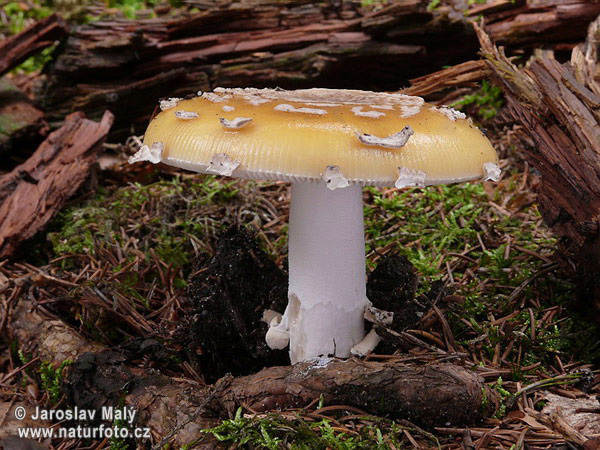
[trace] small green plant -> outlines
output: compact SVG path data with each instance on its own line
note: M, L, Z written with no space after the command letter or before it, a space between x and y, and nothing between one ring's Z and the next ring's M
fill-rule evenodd
M49 4L45 1L33 1L33 8L29 3L14 1L10 1L0 6L2 13L9 18L7 30L0 28L0 32L4 32L8 34L16 34L24 30L32 20L40 20L49 16L53 11Z
M110 8L115 8L119 10L123 13L123 16L129 19L136 19L141 11L145 11L149 12L151 17L155 17L156 13L152 9L159 4L161 0L108 0L108 4ZM168 0L170 5L175 8L179 8L184 4L183 0Z
M40 52L32 56L27 59L22 63L13 69L13 72L18 73L31 73L41 71L45 66L48 63L53 60L53 53L56 49L56 45L53 45L44 49Z
M127 450L131 448L127 440L117 435L113 435L110 439L110 444L109 446L110 450ZM120 430L124 428L127 429L127 424L122 420L117 420L115 419L112 424L112 428Z
M500 404L498 409L495 415L495 417L499 419L503 418L506 414L507 407L506 404L506 400L512 396L510 392L503 387L503 381L501 377L499 377L496 382L492 387L498 393L500 400Z
M487 120L494 118L497 114L499 109L503 106L504 102L501 89L488 81L484 80L479 91L473 94L465 96L464 98L459 101L452 104L451 107L459 107L472 105L477 107L477 115L481 118Z
M433 11L439 7L441 3L441 0L430 0L430 1L427 7L427 11L431 12L432 11Z
M361 6L364 7L372 7L376 5L387 4L387 0L361 0Z
M21 349L18 349L17 352L18 357L20 362L24 365L28 363L31 359L31 357L30 355L26 355ZM15 345L17 345L16 343L15 341Z
M59 401L62 395L63 381L63 370L73 362L69 360L64 360L57 368L51 363L43 363L40 365L39 372L41 381L41 385L43 389L48 395L50 403L55 404Z

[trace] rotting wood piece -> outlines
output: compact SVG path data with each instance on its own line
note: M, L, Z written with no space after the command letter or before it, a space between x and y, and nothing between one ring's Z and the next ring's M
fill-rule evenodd
M560 248L563 254L575 269L580 300L595 309L597 317L600 321L600 277L598 273L598 262L600 254L600 102L597 67L597 47L600 34L600 17L589 26L588 42L573 53L572 62L561 64L547 54L533 59L525 69L519 69L508 60L502 51L495 47L486 33L477 27L480 42L494 80L501 88L505 97L509 116L523 127L520 135L522 146L528 160L542 175L538 198L541 212L545 222L558 234L567 239Z
M441 426L448 423L472 425L494 413L498 405L498 395L481 381L476 374L459 366L448 364L416 366L393 360L378 362L324 358L290 366L269 367L255 374L237 378L227 377L210 386L201 386L196 383L159 377L132 378L126 381L132 388L125 402L137 408L144 423L163 424L159 434L164 435L185 425L190 418L194 421L233 417L238 407L243 406L257 413L280 409L300 408L320 399L321 395L327 404L342 404L361 409L373 414L405 419L426 427ZM78 365L76 361L69 379L70 391L89 385L78 374ZM91 360L94 364L100 361L98 353L93 362L88 355L82 363L88 376L95 376L89 369ZM94 371L100 373L115 373L115 367L108 370L100 363ZM186 398L185 415L178 406L182 398Z
M92 118L98 118L107 107L116 114L115 128L129 134L132 124L142 125L149 117L159 97L181 96L218 87L280 87L284 88L329 87L375 90L396 90L410 79L475 57L478 50L477 39L463 12L444 6L428 10L426 1L412 0L393 2L374 11L362 7L359 1L317 3L301 0L218 2L209 8L206 1L198 0L203 10L195 15L143 20L111 20L99 21L78 27L70 36L57 59L48 69L47 86L39 91L38 98L52 123L61 121L71 110L82 110ZM600 4L570 0L567 5L553 0L544 4L536 1L510 3L482 11L493 37L507 41L513 50L532 49L551 40L550 49L570 48L585 35L585 28ZM536 21L538 17L543 18L543 30Z
M368 33L361 30L362 15L355 9L356 5L344 3L339 11L331 12L331 5L294 1L250 2L211 9L194 16L133 21L120 20L95 22L78 28L72 34L61 53L48 72L48 83L39 98L52 121L58 120L75 106L95 118L106 106L117 115L117 127L130 127L132 122L145 121L154 108L156 99L167 96L182 96L218 86L240 86L297 88L329 85L368 89L395 89L402 80L438 68L438 64L454 64L464 58L465 46L443 45L458 28L463 31L469 28L462 20L439 20L445 13L427 11L423 2L410 2L402 6L398 27L415 27L420 30L410 44L403 43L404 39L380 39ZM477 49L473 33L468 31L472 53ZM414 24L414 14L422 16L418 24ZM440 59L434 60L432 53L439 53Z
M48 17L36 23L27 29L20 33L0 41L0 76L7 72L31 56L48 47L67 36L68 32L67 26L61 18L54 13Z
M87 178L97 157L97 152L100 148L111 126L113 119L112 113L106 111L99 123L87 120L82 113L74 113L66 117L64 126L49 135L28 160L0 178L0 258L7 258L13 255L19 244L33 236L44 227L53 216L76 191Z
M439 364L416 366L393 360L382 362L365 361L353 359L345 360L324 358L290 366L268 368L249 376L236 378L217 395L217 405L233 415L238 406L245 405L258 412L285 407L300 407L320 398L321 393L327 404L345 404L365 410L377 415L406 419L426 427L441 426L449 422L473 425L480 420L493 414L498 406L497 394L484 384L475 373L456 365L448 364Z

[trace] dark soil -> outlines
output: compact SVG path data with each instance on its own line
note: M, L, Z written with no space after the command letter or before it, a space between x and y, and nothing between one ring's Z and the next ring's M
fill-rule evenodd
M207 382L214 381L227 373L242 375L253 373L265 366L289 364L287 351L274 351L268 348L264 339L267 329L267 324L261 321L263 310L268 309L283 312L287 303L287 276L259 246L255 238L245 229L233 226L223 233L218 241L216 254L209 260L203 259L196 262L196 269L191 279L188 294L191 305L182 319L174 337L174 344L182 347L187 357L204 376Z

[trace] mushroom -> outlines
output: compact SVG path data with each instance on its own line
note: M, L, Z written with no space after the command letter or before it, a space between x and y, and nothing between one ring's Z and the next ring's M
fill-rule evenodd
M292 182L289 227L289 303L282 317L269 317L268 344L279 349L289 344L292 364L324 355L349 357L353 347L364 340L364 312L370 304L366 296L365 256L362 193L363 185L407 187L454 183L483 178L497 180L500 172L496 153L489 141L463 114L446 107L440 108L425 104L422 98L403 95L350 90L312 89L291 91L264 89L217 88L196 98L178 101L177 107L163 110L150 123L144 139L145 148L131 160L147 159L157 163L157 154L163 163L194 171L261 180L283 180ZM377 339L372 336L367 340L376 344ZM151 154L149 148L162 150Z

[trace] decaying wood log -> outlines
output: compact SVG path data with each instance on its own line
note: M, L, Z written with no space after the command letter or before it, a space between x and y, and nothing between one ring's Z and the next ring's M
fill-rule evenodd
M468 13L471 17L484 16L486 25L486 31L496 43L508 46L518 45L522 49L530 49L539 47L541 43L544 48L555 50L571 50L584 36L585 30L588 25L600 12L600 3L596 1L582 0L496 0L482 5L477 5L471 8Z
M19 244L41 230L70 197L74 194L88 176L97 156L96 154L111 127L113 116L107 110L99 123L85 119L83 113L73 113L66 118L63 126L48 137L28 160L0 178L0 258L7 258L13 255Z
M297 88L320 86L380 90L397 90L410 79L475 57L478 50L477 38L463 13L446 6L428 10L429 0L396 1L374 12L362 9L358 1L342 2L335 8L331 2L316 3L305 0L247 0L238 2L223 2L192 16L132 21L120 20L94 22L76 29L68 40L61 54L49 70L46 88L39 91L39 98L52 121L59 121L71 110L81 110L96 119L106 107L116 114L116 128L130 128L136 121L143 129L159 97L182 96L220 86L240 86ZM515 47L540 45L553 36L552 45L571 45L584 35L584 26L594 18L589 15L600 8L600 4L570 0L567 5L554 1L545 4L532 0L525 4L521 2L481 12L490 18L490 30ZM535 19L544 17L544 28L541 33ZM519 33L507 34L514 26Z
M58 40L64 39L68 32L67 27L60 17L53 13L52 15L34 24L34 25L20 33L0 41L0 76L7 72L31 56L52 45Z
M362 409L370 413L395 418L402 418L426 427L455 423L474 424L481 419L492 415L499 404L497 394L481 382L475 374L461 367L449 364L424 366L407 365L397 361L367 362L356 360L323 360L289 366L267 368L253 375L236 378L224 378L212 386L204 387L182 381L168 380L142 385L131 392L125 400L137 408L144 423L154 424L162 436L171 435L175 442L180 444L197 435L188 429L197 428L215 417L233 417L238 407L242 406L259 413L281 408L294 408L303 407L319 399L322 394L326 404L342 404Z
M17 157L25 153L20 150L25 146L34 145L34 149L39 142L48 131L47 125L44 119L44 115L19 89L6 79L0 79L0 154L7 154L13 149L18 150L15 152Z
M150 426L158 439L167 438L177 446L185 445L199 438L201 429L215 425L219 419L233 416L240 405L262 413L274 409L303 407L323 396L326 403L348 405L375 414L407 419L427 427L451 424L457 426L469 425L493 414L498 405L498 396L474 372L452 364L412 365L392 360L381 362L354 360L340 360L325 358L291 366L270 367L252 375L235 378L228 375L209 387L195 382L169 378L152 369L131 365L132 358L115 350L104 349L98 344L88 342L75 329L46 316L42 307L35 308L22 296L12 310L11 339L17 339L23 350L57 366L66 359L76 361L69 368L67 391L74 406L95 409L119 400L123 385L128 385L127 404L135 407L139 412L138 426ZM80 354L77 359L75 353L90 350L95 352ZM58 342L65 348L57 349Z
M143 424L154 424L160 435L164 436L189 425L196 429L211 419L233 417L238 407L243 406L257 413L286 408L300 408L320 399L321 395L327 404L341 404L364 410L371 414L406 419L425 427L443 426L448 423L455 424L472 425L493 414L498 406L498 395L482 382L475 373L456 365L444 364L417 366L391 360L383 362L324 359L292 365L266 368L255 374L238 378L226 377L211 386L201 386L196 383L156 376L131 377L118 380L133 387L125 401L138 409ZM99 354L86 356L81 362L87 372L82 377L77 362L72 368L69 390L84 389L98 381L90 367L96 364L99 372L124 373L114 367L107 371ZM180 444L184 435L177 437L178 431L173 435ZM80 406L91 407L89 403Z
M401 79L420 74L419 70L436 70L440 65L458 63L464 54L464 46L447 46L436 51L439 42L447 41L456 30L466 28L463 22L453 20L453 27L433 21L443 13L427 13L420 1L406 2L399 13L400 25L419 28L420 42L401 44L389 39L378 39L371 34L378 30L374 25L366 32L361 29L362 15L350 4L345 4L339 15L332 13L328 4L294 0L268 2L254 0L221 8L215 8L191 17L129 21L96 22L75 30L58 59L48 72L48 84L39 97L52 120L61 120L65 113L76 107L94 118L107 106L117 115L117 126L128 126L137 120L145 121L154 108L157 99L166 96L182 96L218 86L241 86L298 88L319 85L395 89ZM430 52L440 53L440 60L431 60ZM471 34L471 50L475 52L476 42Z
M538 198L544 221L564 238L563 253L574 265L578 283L580 300L593 307L600 319L600 278L598 274L598 264L600 253L600 104L597 50L600 39L600 17L590 25L587 43L574 51L571 62L561 64L548 54L532 59L526 68L520 70L510 62L481 29L477 28L483 51L495 81L501 87L506 98L508 114L522 126L520 136L527 159L543 175Z

